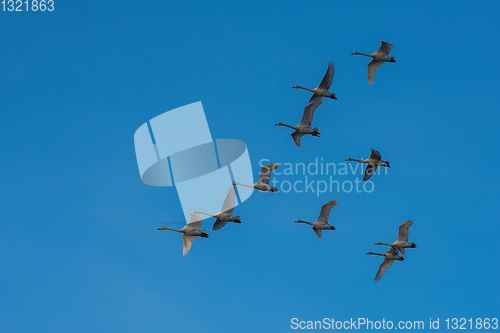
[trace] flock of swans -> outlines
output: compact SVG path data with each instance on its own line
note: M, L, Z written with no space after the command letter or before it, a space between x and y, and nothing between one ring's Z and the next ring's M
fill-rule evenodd
M202 220L197 214L202 214L217 218L211 230L216 231L225 226L228 222L241 223L241 217L233 215L236 195L234 186L243 186L256 189L265 192L278 192L277 188L269 185L272 171L279 168L279 163L263 165L258 181L252 185L247 185L235 182L230 188L220 211L214 214L197 211L190 213L190 222L181 229L177 229L162 227L157 230L170 230L183 233L183 256L189 252L193 241L198 236L208 238L207 231L201 230ZM323 97L337 100L336 94L329 91L332 84L335 71L334 64L329 62L327 71L318 87L311 89L298 86L292 87L309 91L313 94L304 110L302 118L299 124L295 126L278 123L274 125L288 127L295 130L291 135L297 147L301 147L301 138L307 134L318 137L320 136L318 128L311 128L315 110L323 103ZM395 260L404 261L405 248L416 248L415 243L408 243L409 227L414 223L410 219L399 226L399 234L397 240L391 244L378 242L374 245L383 245L391 247L385 253L366 252L367 255L374 255L383 256L384 260L380 265L374 280L379 281ZM373 84L376 70L385 62L396 62L394 57L388 57L393 46L382 40L380 48L372 54L353 52L352 55L363 55L374 59L367 65L368 71L368 83ZM338 201L334 200L323 204L318 218L315 222L309 222L298 220L294 223L310 224L320 240L322 237L322 230L335 230L335 227L328 223L329 216L332 208L337 205ZM379 152L372 148L370 157L364 160L359 160L348 158L344 161L353 161L367 164L363 180L367 182L379 166L390 167L388 161L383 161Z

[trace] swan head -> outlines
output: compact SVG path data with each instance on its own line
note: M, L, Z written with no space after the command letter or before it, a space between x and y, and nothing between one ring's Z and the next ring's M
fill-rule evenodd
M375 243L375 245L384 245L380 242L376 242L378 243Z
M344 161L352 161L352 158L348 158Z
M390 57L390 62L395 63L396 63L396 61L394 57Z
M208 238L208 234L206 230L201 230L201 237L206 238Z
M357 52L352 52L351 55L356 55L360 53Z
M276 123L275 125L280 126L284 125L281 123Z
M293 88L300 88L300 87L296 85L297 86L293 86Z
M278 189L277 188L273 186L273 187L270 188L270 191L273 192L278 192Z

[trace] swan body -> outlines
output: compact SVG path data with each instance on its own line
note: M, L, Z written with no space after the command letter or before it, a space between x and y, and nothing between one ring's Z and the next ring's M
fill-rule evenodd
M353 55L359 55L368 56L374 59L367 65L368 71L368 79L370 85L374 82L376 71L384 62L389 62L396 63L395 58L388 56L393 46L389 43L381 40L381 45L378 50L371 54L367 54L356 52L350 53Z
M405 248L416 248L416 244L413 242L408 242L409 227L413 224L413 220L410 220L405 222L399 226L399 232L397 240L392 244L388 244L379 242L374 245L385 245L393 247L393 246L397 248L400 253L404 256L405 254Z
M317 101L312 103L305 107L302 118L300 122L297 126L292 126L281 123L274 124L280 126L285 126L291 128L295 130L291 135L297 147L301 148L301 140L300 142L301 137L307 134L310 134L314 136L319 137L320 135L319 131L317 127L313 128L311 126L313 119L315 110L323 103L322 98Z
M329 90L332 84L335 71L334 64L331 62L329 62L327 71L322 80L319 86L313 89L310 89L299 86L294 86L293 88L303 89L308 91L313 92L313 95L310 99L308 103L312 103L316 102L324 97L333 99L337 99L335 93L331 93Z
M205 213L200 211L196 211L193 213L203 214L217 218L215 222L212 229L214 231L218 230L225 226L228 222L241 223L241 219L240 216L233 216L233 212L235 205L235 197L236 197L234 188L231 186L227 195L224 201L222 208L218 213L214 214Z
M365 254L372 255L376 255L383 256L385 257L383 261L380 265L374 280L378 282L383 276L385 273L390 267L393 264L394 260L404 261L404 257L398 255L399 251L397 247L393 246L391 246L391 248L387 251L382 254L370 252L369 252Z
M295 221L295 223L303 223L308 224L312 226L319 239L322 239L322 230L335 230L335 227L328 224L328 220L331 210L338 202L337 200L333 200L322 205L320 213L318 219L313 223L300 220Z
M204 230L200 230L202 225L202 221L200 217L194 213L190 213L190 222L185 226L181 229L177 229L162 227L157 230L170 230L178 232L183 233L183 255L186 255L190 251L192 242L195 238L199 236L204 238L208 238L208 233Z
M247 185L236 182L232 185L238 185L257 189L264 192L270 191L271 192L278 192L277 188L269 185L271 174L272 171L279 168L279 164L275 163L277 164L272 164L266 165L261 167L261 173L259 179L255 184L251 185Z
M348 158L344 161L354 161L362 163L366 163L368 164L365 170L364 176L363 180L366 181L373 175L378 167L379 166L390 167L389 162L387 161L382 161L381 156L379 152L372 148L371 151L371 156L368 158L364 160L358 160L350 158Z

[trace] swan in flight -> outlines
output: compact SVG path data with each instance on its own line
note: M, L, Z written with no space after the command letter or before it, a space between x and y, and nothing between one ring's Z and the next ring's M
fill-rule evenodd
M319 137L320 133L317 127L311 128L312 121L314 116L314 113L318 106L324 102L320 99L316 102L312 103L305 107L302 118L300 122L297 126L292 126L281 123L274 124L280 126L285 126L291 128L295 130L291 135L296 145L300 148L301 146L300 138L306 134L310 134L314 136Z
M217 218L213 226L212 230L215 231L220 229L226 225L228 221L229 222L241 223L241 219L240 216L233 216L233 212L235 205L235 199L236 197L234 188L231 186L227 195L223 203L222 209L217 213L213 215L199 211L195 211L194 213L202 214L210 216Z
M322 97L327 97L333 99L337 99L335 93L330 93L329 90L332 84L333 79L335 71L333 62L329 62L327 71L322 80L319 86L313 89L310 89L299 86L295 86L292 88L297 88L306 90L314 93L310 99L308 103L313 103L317 101L322 99Z
M394 260L405 261L404 257L398 255L399 251L397 247L393 246L391 246L391 248L387 251L382 254L370 252L369 252L365 254L371 255L375 255L384 256L385 258L381 264L380 265L377 273L374 279L374 280L378 282L383 276L388 269L390 268L394 261Z
M368 77L369 85L373 83L375 77L376 71L384 62L389 62L396 63L395 58L393 57L389 57L389 54L393 46L389 43L381 40L381 45L378 50L371 54L367 54L356 52L350 53L353 55L361 55L368 56L374 59L367 65L368 69Z
M354 161L368 164L365 170L364 176L363 180L366 181L373 175L378 167L379 166L390 167L388 161L383 161L381 160L381 156L379 152L372 148L371 151L371 156L368 158L364 160L358 160L350 158L348 158L344 161Z
M170 230L178 232L183 233L183 255L186 255L190 251L193 240L198 236L208 238L208 233L204 230L200 230L202 225L202 221L200 217L194 213L190 213L190 222L185 226L181 230L177 229L162 227L157 230Z
M399 232L397 240L392 244L388 244L379 242L374 245L387 245L392 247L393 246L397 248L401 253L404 257L405 253L405 248L415 248L416 246L415 242L409 243L408 241L409 227L413 224L413 220L410 220L405 222L399 226Z
M307 222L300 220L295 221L295 223L305 223L310 225L313 226L313 229L319 238L320 240L322 237L322 230L335 230L335 227L328 224L328 220L330 213L331 209L339 202L337 200L333 200L324 204L321 208L321 210L318 218L317 221L313 222L314 223Z
M261 173L258 181L253 185L246 185L236 182L232 184L234 185L238 185L253 188L260 190L264 192L269 191L274 192L278 192L277 188L269 185L270 180L272 171L279 168L279 164L275 163L277 164L272 164L266 165L261 167Z

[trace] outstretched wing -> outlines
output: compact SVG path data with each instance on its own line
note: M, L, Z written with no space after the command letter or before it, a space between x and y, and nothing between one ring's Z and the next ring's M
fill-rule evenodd
M183 230L187 229L191 229L195 230L197 229L201 229L202 224L202 220L198 215L194 213L190 213L190 221L183 229Z
M318 88L329 90L330 86L331 87L335 71L334 64L331 62L329 62L327 71L322 80Z
M316 229L318 228L313 227L313 229L321 241L322 237L322 230L320 229Z
M379 269L374 279L374 280L378 282L383 276L388 269L390 268L394 261L395 260L385 258L383 262L380 264Z
M310 103L315 103L321 100L322 102L322 98L321 96L314 93L311 97L309 101L307 102Z
M371 164L369 163L366 168L365 171L363 180L366 181L370 179L371 177L375 172L378 167L378 165Z
M390 44L390 43L383 41L381 41L381 45L379 49L373 53L376 53L385 55L389 55L390 51L391 52L393 45Z
M296 145L300 148L301 146L301 140L300 142L301 137L305 135L306 134L296 131L291 134L291 135Z
M279 168L279 164L275 163L277 164L270 164L266 165L261 168L261 173L259 179L257 183L268 185L270 180L271 174L272 171Z
M379 152L372 148L371 149L371 154L370 158L375 159L381 159L381 156Z
M323 205L322 205L320 213L317 221L320 222L326 222L327 224L331 209L336 205L337 205L338 201L337 200L333 200L333 201L328 202Z
M192 236L184 234L183 235L183 255L186 255L190 251L192 242L198 236Z
M382 61L378 61L374 59L367 65L368 71L368 78L369 84L373 84L376 72L376 71L383 63Z
M214 231L219 230L227 224L227 221L223 221L217 218L217 219L213 225L213 226L212 230Z
M397 240L400 241L408 241L409 228L413 223L413 221L411 220L405 222L399 226L399 234ZM402 254L404 255L403 251Z
M323 99L319 99L317 102L310 104L304 108L303 116L299 124L300 125L302 125L311 126L313 119L315 110L323 103Z
M235 200L236 196L235 191L233 185L231 185L229 189L228 193L224 201L221 211L222 213L226 212L230 212L232 214L233 211L236 204L235 205Z

